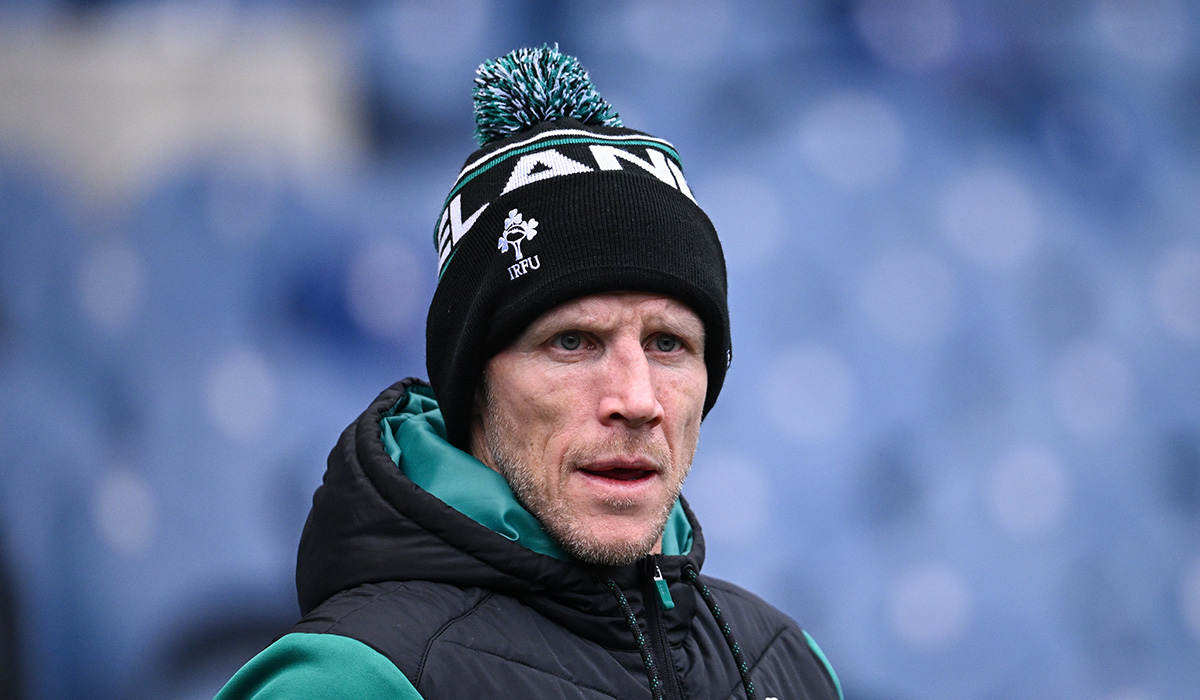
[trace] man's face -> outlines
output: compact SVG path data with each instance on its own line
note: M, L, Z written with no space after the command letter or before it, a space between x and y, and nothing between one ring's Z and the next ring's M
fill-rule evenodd
M707 384L703 323L688 307L670 298L654 294L619 292L588 296L562 304L539 317L514 342L487 362L472 424L471 449L477 458L506 477L519 501L532 512L569 555L592 563L625 564L660 548L664 525L685 479L696 448Z

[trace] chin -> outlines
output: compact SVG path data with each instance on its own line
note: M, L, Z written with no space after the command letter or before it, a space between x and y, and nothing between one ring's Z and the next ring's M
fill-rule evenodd
M577 559L589 563L610 566L626 565L637 561L653 551L661 536L661 527L656 529L643 529L632 532L614 532L608 527L600 526L585 531L581 528L568 528L569 532L551 533L565 552Z
M589 564L607 566L624 566L637 562L650 552L634 543L617 543L611 544L589 543L576 543L574 547L562 542L563 548L569 555L578 560Z

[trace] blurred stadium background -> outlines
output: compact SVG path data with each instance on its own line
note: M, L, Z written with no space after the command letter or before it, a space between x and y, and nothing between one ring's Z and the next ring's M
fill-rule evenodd
M469 86L477 63L519 46L555 43L581 60L628 125L671 139L683 154L692 188L723 234L730 267L735 359L686 491L711 541L707 571L747 585L800 620L824 646L853 700L1162 700L1195 697L1200 684L1200 6L1183 0L1031 0L563 1L427 0L405 2L0 0L0 554L0 652L0 696L33 700L207 699L239 665L294 620L294 548L326 455L341 429L390 381L424 373L423 322L434 279L433 226L447 189L473 145Z

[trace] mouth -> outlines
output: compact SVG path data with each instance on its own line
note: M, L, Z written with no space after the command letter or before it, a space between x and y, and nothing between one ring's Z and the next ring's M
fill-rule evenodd
M658 474L658 468L651 463L638 461L629 462L625 461L615 461L590 464L580 467L579 471L596 478L622 482L634 482L648 479Z

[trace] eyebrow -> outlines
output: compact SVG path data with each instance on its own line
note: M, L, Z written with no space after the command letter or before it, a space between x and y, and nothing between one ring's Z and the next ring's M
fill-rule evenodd
M693 336L703 341L706 337L706 329L702 321L698 319L687 318L681 319L670 319L657 315L650 320L678 335L689 336Z
M580 316L549 315L533 323L526 329L526 333L533 336L540 336L548 333L569 330L609 330L627 325L622 322L611 322L596 314L585 313ZM657 326L663 330L680 336L686 339L705 341L707 337L705 325L697 318L675 318L666 313L653 313L645 318L645 325Z

